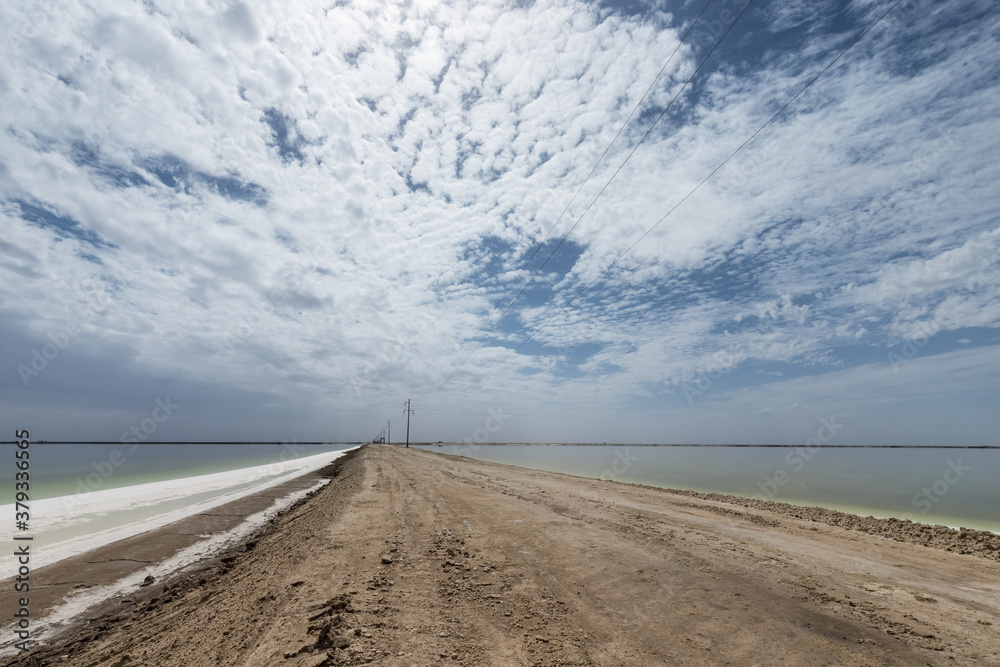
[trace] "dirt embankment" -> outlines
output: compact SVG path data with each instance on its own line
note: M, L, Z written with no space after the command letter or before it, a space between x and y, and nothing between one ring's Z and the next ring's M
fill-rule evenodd
M266 531L240 549L171 580L136 590L70 633L9 665L319 667L339 665L526 665L549 667L572 665L999 665L995 636L1000 614L1000 565L990 560L892 540L802 517L652 489L490 464L418 450L372 445L334 466L332 483L276 519Z
M890 538L897 541L920 545L966 555L974 555L1000 562L1000 535L990 532L965 528L955 529L946 526L925 524L892 518L882 519L869 516L865 517L817 507L806 507L771 501L764 501L729 495L669 489L670 493L746 507L817 522Z

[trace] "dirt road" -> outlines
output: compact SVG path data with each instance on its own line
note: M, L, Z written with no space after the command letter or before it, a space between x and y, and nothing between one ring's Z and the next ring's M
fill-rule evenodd
M1000 665L1000 562L972 555L963 555L762 510L651 489L490 464L413 449L369 445L341 463L331 484L276 521L251 549L219 559L177 579L135 592L107 616L18 664L240 666L401 665Z

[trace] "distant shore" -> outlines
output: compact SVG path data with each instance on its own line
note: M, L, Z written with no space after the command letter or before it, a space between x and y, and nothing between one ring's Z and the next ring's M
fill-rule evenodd
M774 448L783 449L794 448L796 445L782 444L718 444L648 443L582 442L578 443L570 442L520 442L442 442L432 442L408 443L412 447L461 446L563 446L579 446L646 447L707 448ZM946 450L950 449L961 450L965 449L982 450L1000 450L1000 445L911 445L889 444L853 444L833 445L827 444L822 447L833 449L909 449ZM388 443L397 447L403 443Z
M423 451L375 445L341 458L325 474L333 481L276 518L246 542L173 576L136 588L86 613L54 642L2 664L39 665L107 662L116 665L420 665L444 660L461 665L738 664L814 665L818 658L845 664L1000 664L994 626L1000 614L1000 567L996 535L856 517L826 510L689 492L678 492L511 467ZM134 542L117 549L121 560L143 546Z
M709 493L788 504L804 508L822 508L864 517L904 520L959 529L963 527L1000 534L1000 518L994 510L1000 500L995 481L1000 473L1000 452L962 449L955 451L934 448L898 449L824 446L814 447L703 446L557 445L494 444L485 448L475 444L442 444L419 448L503 464L657 487L673 491Z

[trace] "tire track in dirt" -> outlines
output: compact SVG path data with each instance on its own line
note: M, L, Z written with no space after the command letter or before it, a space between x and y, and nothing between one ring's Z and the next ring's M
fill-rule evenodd
M992 632L1000 601L1000 567L992 561L904 544L810 521L654 490L485 463L413 449L371 445L338 466L331 484L283 515L245 547L131 595L58 646L44 647L23 664L134 665L329 667L336 665L530 665L538 667L616 665L889 665L1000 664Z

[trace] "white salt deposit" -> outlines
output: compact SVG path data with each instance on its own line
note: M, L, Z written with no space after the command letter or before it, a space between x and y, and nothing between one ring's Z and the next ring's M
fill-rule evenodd
M299 499L325 485L330 480L321 480L311 487L278 499L266 510L250 516L233 529L207 538L180 551L170 558L121 579L109 585L89 589L73 594L67 598L43 618L32 621L31 643L46 639L63 625L91 607L119 594L126 594L137 589L146 577L151 575L156 579L160 579L243 539L273 516ZM4 628L3 639L0 643L0 658L18 653L15 644L18 640L11 629ZM316 459L322 456L324 461L310 468L315 470L344 453L338 452L310 457Z
M31 571L71 556L154 529L277 485L327 465L348 450L342 450L242 469L40 500L30 502L30 532L14 532L13 521L0 522L0 542L13 544L14 533L31 536ZM15 558L10 550L0 560L0 578L12 576L16 569ZM14 505L1 505L0 516L14 517Z

